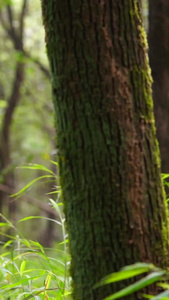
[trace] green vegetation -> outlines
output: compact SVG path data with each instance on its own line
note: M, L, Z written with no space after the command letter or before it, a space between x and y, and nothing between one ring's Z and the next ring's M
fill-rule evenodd
M67 249L67 237L65 231L65 221L61 211L62 203L58 203L51 199L51 203L56 210L60 218L60 221L50 220L62 228L63 240L61 243L57 243L53 249L44 248L39 242L30 240L20 237L19 233L13 225L5 217L3 222L0 223L1 228L12 228L15 233L12 237L2 232L1 233L8 237L8 241L2 245L0 259L0 299L62 299L69 300L71 296L71 279L69 275L69 270L70 258ZM18 222L21 223L30 222L31 220L41 218L38 216L36 217L28 217L21 220Z
M156 137L151 88L152 82L147 54L147 43L140 12L142 7L144 26L147 33L154 21L149 18L148 0L127 1L121 0L88 1L22 0L0 0L0 32L2 43L0 43L0 299L9 300L43 299L70 300L104 300L169 299L169 283L168 258L169 246L168 195L165 200L163 185L168 194L169 174L162 174L161 181L160 158ZM163 24L167 24L167 4L158 7L158 0L149 0L153 12L159 11L162 20L159 40L164 39L160 49L165 50L165 58L168 57L166 36L168 32ZM163 76L158 77L167 96L169 86L164 65L156 47L160 66ZM162 134L168 125L160 123ZM152 72L157 74L156 63ZM161 93L165 106L168 103ZM156 90L157 102L159 92Z

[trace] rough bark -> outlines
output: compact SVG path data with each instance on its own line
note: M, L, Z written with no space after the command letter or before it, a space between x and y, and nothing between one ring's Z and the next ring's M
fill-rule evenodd
M122 287L121 283L99 289L93 289L94 284L105 275L118 270L123 266L139 261L153 262L161 267L166 266L168 246L167 241L167 219L160 173L159 151L155 131L151 90L151 78L146 53L146 42L140 15L140 1L120 0L96 0L80 1L74 0L68 1L42 0L43 19L46 33L47 50L51 69L52 87L56 118L57 134L57 142L59 150L60 178L63 193L72 260L71 272L74 284L74 300L102 300L106 294L113 292ZM139 299L139 295L131 296L127 299Z
M157 135L159 142L161 154L162 166L162 172L169 173L169 119L168 115L169 107L169 0L149 0L149 52L150 64L152 71L153 81L153 93L155 112L155 116L157 128Z

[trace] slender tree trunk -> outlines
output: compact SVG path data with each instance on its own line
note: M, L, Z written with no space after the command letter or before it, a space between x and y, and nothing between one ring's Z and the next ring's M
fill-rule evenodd
M120 283L98 289L93 288L94 284L105 275L118 270L123 266L139 261L150 261L162 267L167 265L168 237L166 209L164 202L160 171L159 151L156 139L151 92L151 78L146 53L146 42L140 15L140 1L118 0L66 1L42 0L43 19L46 32L47 48L51 69L53 97L55 108L58 139L60 170L60 180L63 192L72 259L71 272L74 284L74 300L102 300L106 294L114 292L122 286ZM137 295L125 299L140 299Z
M159 142L161 154L162 166L162 172L169 173L169 0L149 0L149 52L150 64L152 71L153 81L153 95L155 107L155 114L157 129L157 135Z
M10 156L10 127L12 122L13 116L15 109L19 103L20 97L21 86L24 80L24 63L21 62L17 63L14 81L10 97L9 97L7 109L6 109L3 121L2 128L0 136L0 170L2 179L2 183L9 187L10 189L14 188L14 178L13 169ZM15 221L16 215L15 217L16 211L16 202L15 202L10 198L8 196L4 191L0 190L0 211L2 214L3 210L3 205L8 206L9 216L11 220Z
M9 189L14 189L14 176L13 171L10 154L10 129L12 122L14 113L17 106L20 100L21 92L21 87L23 83L24 79L24 61L18 61L16 64L16 69L9 99L7 99L7 107L4 116L2 124L2 128L0 134L0 165L1 183L2 183L9 187ZM0 10L0 20L4 29L10 38L13 44L15 50L19 53L23 53L23 44L24 24L24 20L26 12L27 6L27 0L23 0L19 17L19 27L20 28L16 29L14 23L14 13L11 5L6 5L6 18L3 17L3 14ZM8 207L9 217L14 222L16 218L16 210L17 212L16 202L12 201L4 191L0 189L0 211L2 214L4 204Z

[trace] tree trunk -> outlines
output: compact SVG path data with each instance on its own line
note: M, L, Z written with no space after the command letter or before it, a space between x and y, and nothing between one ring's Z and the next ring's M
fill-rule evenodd
M169 0L149 0L149 51L150 65L152 69L153 83L153 96L154 100L155 114L157 129L157 135L159 142L161 154L162 164L162 172L169 173L169 119L168 115L169 109L169 29Z
M8 105L4 115L2 127L2 129L0 133L0 171L2 179L2 183L9 187L10 188L14 188L14 173L13 175L14 162L12 165L10 154L10 128L15 110L19 102L20 98L21 87L24 80L24 63L20 62L18 62L16 68L15 76L12 89L11 94L8 101ZM3 207L4 205L8 207L9 214L9 218L14 222L16 218L16 201L14 201L10 198L8 194L1 190L0 191L0 212L3 213Z
M0 177L0 181L11 189L15 188L14 187L14 172L13 174L14 163L11 162L10 147L10 129L12 122L14 113L17 106L20 100L21 92L21 87L23 83L24 79L24 61L18 61L16 64L16 68L10 96L7 100L7 107L3 119L2 124L2 128L0 132ZM10 38L13 44L15 50L20 54L24 52L23 46L24 24L24 20L27 8L27 0L22 1L21 11L18 16L19 22L19 27L20 28L16 29L14 23L14 12L11 5L6 5L6 15L5 19L2 12L0 10L0 21L2 26ZM13 223L16 218L16 212L17 210L16 201L11 200L7 193L0 189L0 213L3 213L3 208L4 204L8 207L9 217Z
M59 148L60 182L62 187L72 259L71 272L74 284L74 300L101 300L108 294L124 286L120 283L98 289L93 288L94 284L106 275L119 270L123 266L139 261L152 262L162 267L166 266L168 246L167 219L160 173L159 151L155 132L151 90L151 78L146 53L146 40L142 25L140 9L139 5L141 1L117 0L68 1L42 0L43 19L46 32L47 49L51 70L53 95L56 117L57 135L57 143ZM125 299L140 299L137 295Z

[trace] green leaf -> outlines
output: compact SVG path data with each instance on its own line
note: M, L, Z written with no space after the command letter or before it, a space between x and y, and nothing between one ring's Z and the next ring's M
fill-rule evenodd
M4 249L10 245L14 242L13 240L9 240L3 245L3 249Z
M60 190L55 190L57 191L51 191L53 192L46 193L46 195L57 194L61 193L60 192Z
M150 274L144 278L129 286L108 297L103 300L111 300L118 299L122 297L126 296L135 292L161 279L164 274L166 274L166 271L158 271Z
M164 180L164 185L168 186L169 188L169 182L165 181Z
M146 294L142 294L142 296L146 299L152 299L154 296Z
M50 285L52 277L52 273L49 273L46 278L45 283L45 289L48 289Z
M166 180L164 179L169 178L169 174L164 173L160 174L162 175L162 180Z
M1 227L5 226L10 227L10 224L8 223L2 223L1 221L0 226Z
M0 258L6 257L5 258L9 256L10 252L6 252L2 254L1 253Z
M18 223L29 220L34 219L43 219L43 217L41 216L28 216L30 217L26 217L24 218L19 220Z
M141 274L149 271L155 269L155 267L153 264L141 263L137 263L123 268L121 271L114 273L111 274L103 278L95 287L97 287L111 283L127 279Z
M58 221L57 220L42 216L29 216L27 217L26 217L18 221L18 223L29 220L34 219L41 219L50 221L55 223L59 225L60 225L62 224Z
M31 244L35 246L40 249L41 252L44 253L45 253L43 246L38 242L32 241L31 240Z
M49 199L49 200L54 208L56 209L56 211L62 220L61 215L61 211L57 202L52 199Z
M22 277L24 271L25 271L26 264L26 260L23 260L20 266L20 273Z
M159 286L166 290L169 290L169 284L167 283L160 282L159 284L158 282L158 286Z
M1 285L1 290L7 289L11 289L15 287L20 287L21 284L27 283L31 280L35 280L39 278L41 276L32 276L34 277L26 278L22 279L17 282L13 284L9 284L2 286Z
M139 262L137 263L123 267L122 270L131 270L138 269L147 268L148 270L152 270L157 269L153 264L149 263L143 263Z
M59 245L65 244L69 243L69 239L68 239L64 240L64 241L59 243Z
M18 168L25 169L40 170L45 171L54 175L55 177L55 173L53 172L49 169L42 165L38 164L30 164L27 166L23 166Z
M169 290L165 291L156 296L151 299L153 300L160 300L158 299L165 300L169 300Z
M22 195L27 189L28 191L28 187L29 188L36 182L42 179L47 178L52 178L55 176L51 175L45 175L41 176L37 178L36 178L29 183L23 188L18 192L16 193L11 195L11 197L18 197Z
M52 160L50 162L56 165L57 167L58 165L58 163Z

